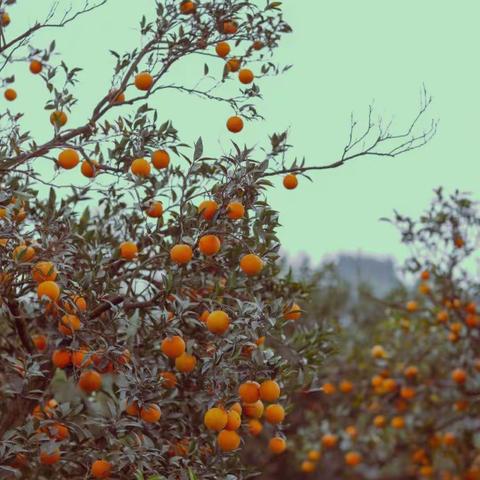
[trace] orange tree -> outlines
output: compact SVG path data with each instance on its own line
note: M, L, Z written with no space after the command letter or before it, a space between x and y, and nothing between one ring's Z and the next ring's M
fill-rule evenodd
M467 195L457 192L449 197L439 188L430 208L417 220L397 214L392 221L400 230L402 241L412 249L412 255L404 264L408 279L415 279L415 289L402 287L366 310L369 318L359 318L345 329L338 346L339 354L331 357L315 384L300 397L294 447L296 469L306 476L322 478L362 478L405 479L409 478L480 479L480 458L478 454L479 427L478 423L480 386L479 334L480 320L477 310L480 286L474 274L478 248L480 221L478 206ZM369 304L375 299L366 293ZM362 311L362 301L357 310Z
M242 464L236 449L266 423L264 447L279 455L286 447L282 426L290 393L312 376L328 347L322 328L298 326L308 287L279 271L278 216L264 196L271 176L283 175L285 188L292 189L308 171L335 168L364 155L393 157L425 144L435 132L436 122L417 130L431 100L425 95L418 114L404 132L394 133L370 112L364 132L353 120L346 145L338 161L313 167L292 160L286 133L272 134L269 148L245 148L232 141L231 150L217 158L205 155L201 138L192 145L183 142L172 123L149 105L150 98L172 90L225 104L225 135L238 134L259 118L256 107L262 77L283 70L269 60L283 36L291 30L282 15L280 3L234 0L193 2L173 0L151 2L155 13L140 20L141 46L124 53L111 52L117 60L112 79L83 124L75 119L75 89L81 70L57 59L55 41L45 48L35 44L37 31L70 26L80 15L99 14L106 1L86 1L81 10L66 9L54 2L48 17L19 34L8 35L15 18L15 0L0 0L0 43L2 82L7 107L0 115L0 274L1 378L0 461L1 477L56 478L242 478L255 468ZM16 78L20 75L44 84L46 118L51 124L51 137L41 141L23 125L23 115L15 110ZM165 77L184 58L205 59L203 71L210 85L204 88L168 82ZM230 88L237 93L222 96ZM31 108L42 108L34 100Z

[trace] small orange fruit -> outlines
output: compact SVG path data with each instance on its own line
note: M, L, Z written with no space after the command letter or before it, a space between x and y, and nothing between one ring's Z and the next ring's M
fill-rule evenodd
M40 463L44 465L51 465L55 464L60 460L61 456L60 450L56 447L53 451L41 450L40 453Z
M33 335L32 337L32 341L35 347L38 351L42 352L46 350L48 344L47 337L44 335Z
M172 261L176 263L181 265L186 264L192 259L193 253L192 249L189 245L185 244L178 244L173 246L170 252L170 257Z
M345 463L349 466L354 467L361 463L362 459L362 455L359 453L354 451L350 451L345 454Z
M374 426L377 428L381 428L385 427L386 423L386 418L382 415L378 415L374 417L373 422Z
M57 158L57 162L59 166L65 169L72 169L76 167L80 161L78 153L74 149L68 148L60 152Z
M241 418L240 414L236 411L231 409L227 412L227 416L228 418L226 426L224 428L228 430L237 430L240 428L241 424Z
M3 27L5 27L9 25L11 21L9 14L7 12L3 12L1 15L0 20L0 25Z
M226 42L219 42L216 46L215 48L216 52L219 57L224 58L228 55L230 51L230 47L228 43Z
M285 309L284 314L284 319L287 320L297 320L301 318L302 313L301 309L299 305L295 303L293 303L289 308Z
M315 471L316 467L315 463L307 460L306 460L302 462L300 468L303 473L312 473Z
M248 69L241 69L238 76L241 83L245 84L249 84L253 82L254 78L254 75L252 71Z
M230 319L227 313L220 310L217 310L210 313L207 319L207 327L210 332L217 334L221 334L225 333L228 329L230 324Z
M341 382L339 386L339 390L343 393L347 394L352 392L353 388L353 384L349 381L347 380L345 380Z
M35 282L40 283L46 281L54 281L57 276L57 272L53 263L45 261L41 261L36 263L32 269L32 277Z
M147 72L141 72L136 75L136 76L134 80L134 85L135 83L136 88L142 91L146 91L150 90L153 85L154 80L151 74Z
M243 130L244 126L244 124L243 119L238 116L231 116L227 121L227 128L230 132L234 133L238 133Z
M169 371L165 371L160 373L160 377L162 380L162 386L163 386L167 388L175 388L177 384L177 379L174 373Z
M60 295L60 288L56 282L52 281L44 281L39 284L37 288L37 294L39 299L42 299L44 296L49 298L53 302L57 301Z
M42 71L43 67L42 63L38 60L34 59L30 61L29 68L29 69L32 74L38 74Z
M183 1L180 6L180 12L183 14L191 14L195 13L196 9L196 4L192 1L186 0L188 1Z
M243 406L243 411L245 415L246 416L252 418L260 419L263 415L264 411L264 405L262 401L260 400L255 401L257 402L251 403L244 403Z
M155 423L159 421L161 417L161 410L159 406L155 404L151 404L144 406L140 411L140 416L145 422L150 423Z
M405 426L405 421L403 417L399 416L396 416L392 418L391 422L391 426L396 429L403 429Z
M266 421L270 423L275 425L280 423L284 421L285 416L285 412L282 406L278 404L270 404L265 410L265 417Z
M281 437L275 437L269 440L269 450L273 453L277 455L281 454L285 451L287 447L285 439Z
M52 362L54 366L61 369L65 368L71 364L72 358L71 352L66 350L55 350L52 354Z
M130 402L126 407L126 413L131 416L137 416L137 418L140 414L140 410L137 403L135 402Z
M164 211L162 202L157 201L153 201L150 205L147 211L147 215L152 218L158 218L162 216Z
M11 88L5 89L4 96L7 101L13 101L17 98L17 94L15 90Z
M287 174L283 179L283 184L286 189L291 190L295 189L298 185L298 180L296 175L294 174Z
M238 391L240 397L243 402L247 403L255 403L260 397L260 385L256 382L248 381L241 384Z
M170 157L167 151L163 150L159 150L152 152L151 159L153 166L157 169L164 169L168 167L170 162Z
M126 260L133 260L138 254L138 248L137 246L134 242L128 241L120 244L120 257Z
M68 117L66 113L62 111L55 111L51 113L50 118L50 123L55 126L58 127L64 126L67 122L68 121Z
M466 381L467 379L467 375L465 371L465 370L458 368L452 372L451 377L454 382L459 385L463 385Z
M209 430L213 430L219 432L225 428L228 422L228 414L223 409L215 407L216 408L211 408L205 413L204 418L204 424Z
M36 252L35 252L34 248L29 246L23 245L19 245L13 250L12 255L14 260L18 262L28 262L34 258Z
M89 370L83 372L80 376L78 383L78 385L81 389L87 393L91 393L99 390L102 386L102 378L100 374L94 370Z
M238 26L236 22L231 20L229 20L223 22L223 32L226 34L235 34L238 30Z
M200 204L198 208L198 212L202 215L205 220L212 220L216 213L218 209L218 203L213 200L205 200L200 203Z
M163 340L161 345L161 349L164 354L170 358L176 358L183 354L185 351L186 346L184 340L179 336L171 336L173 337L168 337Z
M231 58L233 59L229 59L226 64L226 67L229 72L236 72L240 69L241 63L240 59L236 58Z
M183 373L188 373L192 372L195 368L197 362L196 357L185 352L179 356L175 360L175 366L177 370Z
M258 436L262 431L263 427L262 423L258 420L253 418L249 420L248 425L248 429L250 434L254 436Z
M203 254L207 256L211 256L219 252L221 247L221 243L219 238L215 235L205 235L200 238L199 243L199 249Z
M406 307L407 311L412 312L416 312L414 311L418 310L418 306L417 302L412 300L412 301L407 302Z
M324 434L321 441L323 446L326 448L333 448L337 445L338 439L336 435L330 434Z
M228 204L227 209L227 217L230 219L234 220L239 219L244 217L245 212L245 208L242 203L238 202L232 202Z
M94 160L84 160L81 165L81 172L85 177L89 178L93 178L96 176L98 169L98 162Z
M68 314L63 316L60 321L58 327L59 332L69 336L73 334L73 332L79 330L81 327L81 323L79 318L75 315Z
M264 264L260 257L254 254L247 254L240 258L240 268L245 274L249 276L253 276L257 275L263 270Z
M151 172L151 168L150 164L146 159L142 158L136 158L132 163L130 169L133 175L144 178L149 176Z
M260 384L260 387L259 391L261 400L272 403L278 400L280 396L281 392L280 388L277 382L273 380L266 380Z
M105 460L101 459L102 460L96 460L92 463L90 471L92 476L95 478L106 478L110 477L111 473L112 465L111 463Z
M336 393L336 388L334 384L327 382L328 383L324 383L322 387L323 392L327 395L331 395L335 393Z
M228 452L237 449L240 445L241 440L239 436L236 431L223 430L218 433L217 439L217 443L219 447L223 451Z

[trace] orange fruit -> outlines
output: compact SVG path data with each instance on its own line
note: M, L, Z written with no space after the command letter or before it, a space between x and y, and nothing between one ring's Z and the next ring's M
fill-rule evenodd
M137 246L134 242L128 241L120 244L120 257L126 260L133 260L138 254L138 248Z
M72 169L77 166L80 160L78 153L75 150L68 148L59 153L57 158L57 162L59 166L65 169Z
M283 179L283 184L286 189L291 190L295 189L298 185L298 180L296 175L294 174L287 174Z
M221 247L221 243L219 238L215 235L205 235L200 238L199 243L199 249L204 255L209 256L213 255L219 252Z
M211 408L205 413L204 418L204 424L209 430L213 430L219 432L225 428L228 422L228 414L223 409L215 407L216 408Z
M248 429L250 434L254 436L258 436L262 431L263 430L263 426L261 422L259 420L255 419L250 419L248 422Z
M189 373L193 371L197 362L196 357L185 352L180 355L180 356L176 357L175 361L175 365L176 369L183 373Z
M216 213L218 209L218 203L213 200L203 200L198 207L198 212L202 215L205 220L212 220Z
M162 216L164 211L162 202L157 201L153 201L150 205L147 211L147 215L152 218L158 218Z
M265 417L266 421L270 423L275 425L283 422L283 421L285 417L285 412L282 406L278 404L270 404L265 410Z
M153 84L154 80L151 74L147 72L141 72L136 75L136 76L134 80L134 85L135 83L136 88L142 91L146 91L150 90Z
M236 411L232 409L227 412L227 416L228 418L227 423L225 427L225 429L230 430L237 430L240 428L241 424L241 418L240 414Z
M229 20L223 22L223 32L226 34L235 34L238 30L238 26L236 22L231 20Z
M223 430L218 433L217 439L217 443L219 447L222 451L228 452L237 449L240 445L241 440L239 436L236 431Z
M386 424L386 418L382 415L378 415L374 417L373 422L374 426L378 428L383 428Z
M457 368L452 372L451 377L454 382L459 385L463 385L466 381L467 379L467 375L465 371L463 369Z
M47 337L44 335L33 335L32 337L32 341L35 347L38 351L42 352L46 350L48 344Z
M46 281L52 281L56 279L57 273L53 264L53 263L45 261L41 261L36 263L32 269L32 277L35 282L40 283Z
M67 427L63 424L61 423L56 423L48 427L48 433L50 437L55 439L59 441L63 440L69 437L69 431Z
M309 461L316 462L320 460L321 456L321 452L317 450L310 450L307 454L307 458Z
M87 349L83 348L84 349L77 350L72 352L72 363L75 367L80 368L82 368L90 366L93 362L93 361L92 357L85 358L85 356L89 354L89 352Z
M5 27L9 25L11 21L9 14L7 12L3 12L1 15L0 19L0 23L2 27Z
M37 294L39 299L42 299L43 297L47 297L53 302L57 301L60 295L60 288L56 282L52 281L44 281L39 284L37 288Z
M115 90L111 92L112 94L111 99L112 97L112 103L115 104L120 104L124 102L125 102L125 93L122 91Z
M463 247L465 243L462 237L458 235L454 237L454 243L455 247L459 249Z
M81 172L85 177L89 178L93 178L96 176L98 169L98 162L94 160L84 160L81 165Z
M255 401L257 402L249 403L244 403L243 406L243 412L247 417L259 419L263 416L264 410L264 405L262 401L260 400Z
M59 448L55 448L54 450L41 450L40 453L40 463L44 465L52 465L56 463L60 460L61 456L61 454Z
M170 358L176 358L183 354L185 351L186 346L184 340L179 336L171 336L173 337L168 337L163 340L161 344L161 349L164 354Z
M58 127L64 126L67 122L68 121L68 117L66 113L62 111L55 111L51 113L50 118L50 123L55 126Z
M195 13L196 9L196 4L192 1L183 1L180 6L180 12L183 14L191 14Z
M163 150L159 150L152 152L151 159L153 166L157 169L163 169L167 168L170 162L170 157L167 151Z
M226 64L226 67L229 72L237 72L240 68L241 64L241 60L237 58L231 58L233 59L229 59Z
M325 448L333 448L337 445L338 439L336 435L330 434L324 434L321 440L322 444Z
M29 68L29 69L32 74L38 74L42 71L43 67L42 63L38 60L34 59L30 61Z
M155 423L159 421L161 417L161 410L159 406L155 404L151 404L144 406L140 411L140 416L145 422L150 423Z
M315 471L316 467L315 463L314 463L310 461L306 460L302 462L300 468L303 473L312 473Z
M335 393L336 393L336 387L332 383L326 382L328 383L324 383L322 387L323 392L327 395L331 395Z
M353 389L353 385L350 381L346 380L345 380L341 382L339 386L339 390L343 393L347 393L345 394L351 393Z
M208 317L210 313L208 310L204 310L200 316L199 318L201 322L206 323L207 323Z
M396 416L392 418L391 422L391 426L396 429L403 429L405 425L405 421L403 417L399 416Z
M385 358L386 354L385 350L384 349L381 345L374 345L376 346L372 347L371 352L372 357L376 359L380 359Z
M414 311L418 310L418 306L417 302L412 300L412 301L407 302L406 307L407 311L412 312L416 312Z
M171 248L170 253L170 257L172 261L178 264L184 264L189 263L193 256L193 252L192 249L189 245L185 244L177 244Z
M252 381L248 381L243 383L239 386L238 394L242 401L246 403L255 403L260 397L260 385L256 382Z
M225 333L228 329L230 324L230 319L227 313L220 310L217 310L210 313L207 319L207 327L210 332L217 334L221 334Z
M140 410L137 403L135 402L131 402L133 403L128 404L125 411L126 411L127 414L131 416L139 416L140 414Z
M86 300L82 297L77 295L73 297L73 300L75 304L79 311L84 312L87 310L87 304Z
M149 176L151 172L151 168L150 164L146 159L142 158L138 158L134 160L133 161L130 168L130 169L133 175L144 178Z
M230 410L235 411L240 415L242 415L242 407L240 403L239 402L235 402L230 408Z
M23 245L18 245L13 251L12 255L14 260L18 262L28 262L34 258L36 252L35 252L34 248L29 246Z
M353 451L349 451L344 455L345 463L349 466L350 466L354 467L361 463L362 459L362 455L360 453Z
M92 393L92 392L100 390L102 386L102 377L97 371L93 370L89 370L83 372L80 376L78 383L78 385L81 389L87 393Z
M273 453L277 455L283 453L286 449L286 442L284 438L280 437L275 437L269 440L269 450Z
M71 352L66 350L55 350L52 354L52 362L54 366L61 369L65 368L71 364L72 358Z
M59 332L69 336L73 334L73 332L79 330L81 327L81 323L79 318L75 315L68 314L63 316L60 321L58 327Z
M284 319L287 320L297 320L301 318L302 313L301 309L299 305L295 303L293 303L290 307L285 309L284 314Z
M230 132L234 133L238 133L243 130L244 126L244 123L241 117L237 116L231 116L227 121L227 128Z
M253 276L257 275L263 270L264 264L260 257L254 254L247 254L240 258L240 267L243 272L248 276Z
M100 459L102 460L96 460L92 463L90 471L92 477L97 478L106 478L110 477L111 474L112 464L106 460Z
M404 372L404 376L410 379L411 379L415 378L418 374L418 368L415 366L409 366L405 368Z
M248 69L241 69L239 73L238 77L241 83L245 84L249 84L253 82L254 78L254 75L252 71Z
M17 94L15 90L11 88L5 89L4 96L7 101L13 101L17 98Z
M227 209L227 217L230 219L234 220L239 219L244 217L245 212L245 208L242 203L238 202L232 202L228 204Z
M175 388L177 384L177 379L174 373L169 371L165 371L160 373L160 377L162 380L162 386L163 386L167 388Z
M256 41L252 44L252 48L257 51L262 49L264 46L263 42L259 41Z
M260 384L259 392L261 400L272 403L278 400L280 396L281 392L280 388L277 382L273 380L266 380Z
M215 50L216 52L219 57L224 58L228 55L230 51L230 47L228 43L226 42L220 42L216 45Z

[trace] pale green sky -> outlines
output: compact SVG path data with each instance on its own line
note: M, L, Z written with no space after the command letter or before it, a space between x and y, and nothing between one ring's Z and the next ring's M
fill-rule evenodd
M286 75L259 81L265 99L258 106L268 122L247 126L242 141L263 143L267 134L290 127L294 154L307 157L307 164L331 163L341 155L346 139L350 113L354 112L363 118L372 99L386 119L392 113L398 126L404 127L417 111L420 89L423 83L435 99L431 114L441 119L437 136L427 147L396 159L362 159L336 170L313 174L314 184L302 178L296 191L286 191L281 186L281 178L268 195L274 207L280 211L283 226L280 233L284 248L293 255L305 250L316 260L336 251L356 251L403 256L395 230L378 219L390 215L393 209L416 215L428 204L433 187L443 185L449 189L458 188L478 194L479 168L477 150L480 72L478 64L478 22L480 7L478 0L460 0L456 2L405 0L401 3L382 0L338 0L327 2L308 0L284 0L284 11L295 32L286 37L277 55L278 61L295 65ZM153 0L111 1L106 6L70 25L67 30L49 30L37 36L38 45L43 47L55 36L59 50L68 64L83 67L77 92L80 101L72 116L71 126L81 121L109 85L112 63L109 48L122 52L139 43L138 17L153 10ZM227 149L230 137L223 126L231 111L224 104L214 104L188 96L179 97L169 93L155 98L151 103L177 126L184 141L192 142L202 135L211 151ZM42 110L46 98L40 81L21 68L17 73L18 100L12 108L27 112L28 126L42 139L47 113ZM10 10L12 21L9 34L13 35L48 9L51 0L20 2ZM173 71L170 80L193 85L202 74L202 66L186 63ZM220 72L221 64L209 63Z

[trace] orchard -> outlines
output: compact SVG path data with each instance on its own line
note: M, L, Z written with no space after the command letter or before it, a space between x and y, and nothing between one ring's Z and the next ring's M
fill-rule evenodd
M37 42L38 32L68 29L81 17L99 15L109 0L75 2L75 7L54 1L48 15L21 31L12 29L23 21L15 15L23 0L0 0L0 43L3 102L0 125L0 478L53 479L246 479L278 470L276 479L319 474L323 478L413 478L443 474L448 478L480 478L475 452L478 320L475 303L478 288L461 268L462 261L474 252L479 218L473 202L459 194L447 200L441 195L420 225L397 215L403 241L421 249L406 267L418 276L419 294L383 300L388 313L368 336L375 343L359 345L352 335L344 344L332 318L317 322L312 282L296 278L282 263L277 232L282 216L269 203L268 194L276 182L286 196L310 179L309 174L336 168L363 157L394 158L427 144L436 132L436 121L424 122L432 98L422 91L420 108L406 128L396 131L370 108L364 123L352 119L339 157L326 164L296 159L286 130L246 145L242 136L261 121L262 78L281 74L289 68L275 63L275 52L291 31L280 2L244 0L200 1L152 0L150 15L135 20L140 39L126 52L95 50L96 57L113 55L115 66L87 120L76 118L76 86L92 73L62 55L62 44ZM195 132L181 131L151 103L171 91L225 106L224 118L218 118L229 152L207 152ZM29 113L17 110L18 99L29 94L16 85L34 81L44 89L44 98L30 98L29 109L42 114L49 133L46 137L24 126ZM180 61L197 66L199 57L207 83L170 83Z

